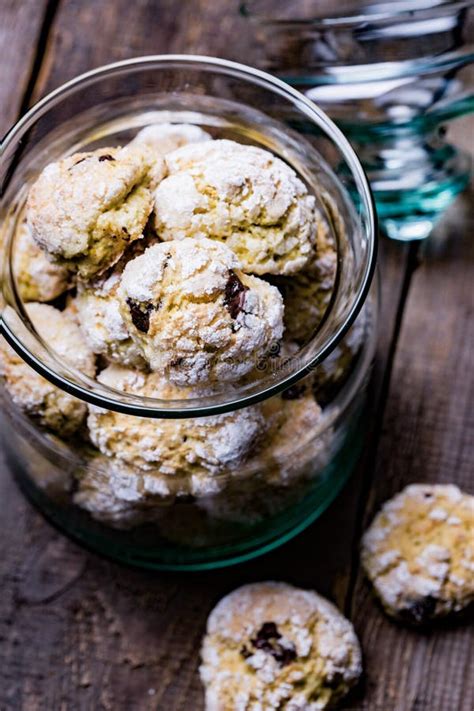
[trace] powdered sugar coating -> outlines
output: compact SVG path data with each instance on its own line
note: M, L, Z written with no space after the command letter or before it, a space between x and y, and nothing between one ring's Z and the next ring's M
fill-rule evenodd
M188 444L195 446L185 433L186 443L178 443L178 451L171 452L172 442L165 443L170 433L182 424L159 421L157 430L149 436L152 429L135 418L123 416L102 417L103 411L97 410L99 417L92 421L92 440L108 454L96 457L79 485L80 497L75 501L99 520L114 526L130 528L146 521L160 522L164 536L168 538L179 537L180 543L193 546L208 545L222 537L222 524L238 523L251 525L280 511L301 496L310 470L314 475L318 452L312 451L303 459L294 454L305 430L316 425L314 419L320 417L320 409L309 395L291 402L277 397L271 409L266 404L251 409L252 421L240 416L232 423L229 415L225 426L209 435L212 448L221 439L219 459L228 459L222 454L232 441L231 447L241 450L234 464L212 465L212 472L196 469L193 463L196 455L185 451ZM105 373L106 382L120 390L127 389L140 393L145 381L156 377L111 366ZM193 495L197 500L185 510L163 510L177 498ZM196 526L190 525L190 516L203 527L198 536ZM169 397L178 391L163 384ZM200 456L204 448L197 444L195 453ZM161 450L155 448L158 438L162 439ZM163 457L161 467L157 463L159 455ZM216 477L220 470L227 475ZM255 425L260 430L255 437ZM107 432L98 433L104 426Z
M260 407L256 406L225 414L202 418L173 420L133 417L91 406L88 423L91 440L104 455L114 457L142 472L149 473L151 486L155 475L160 475L156 494L169 495L170 491L161 491L163 476L184 478L185 492L198 496L214 491L220 486L214 475L236 470L266 431L266 423ZM99 382L123 392L132 392L137 395L154 398L169 399L185 399L197 394L193 391L177 388L165 381L155 373L148 374L115 365L111 365L98 376Z
M37 243L57 261L86 279L104 271L118 260L128 244L142 237L143 231L152 208L151 188L165 172L164 162L146 157L141 148L106 148L87 153L77 153L46 166L30 190L27 202L27 217L33 236Z
M87 511L97 520L112 527L122 529L129 529L145 523L154 523L158 518L163 501L157 501L157 496L147 496L146 485L146 475L140 471L128 466L119 460L96 454L77 478L76 489L73 498L74 503ZM163 481L164 490L163 499L168 495L172 486L172 482Z
M165 155L185 145L192 143L203 142L212 140L211 136L197 125L187 124L157 123L141 129L130 143L129 146L140 146L151 151L153 154Z
M83 333L92 351L120 364L132 367L143 368L146 364L140 349L130 336L129 332L120 311L120 303L117 297L117 290L121 276L119 271L114 271L111 275L97 283L79 289L78 294L74 301L78 320Z
M75 432L83 423L87 409L84 403L56 387L33 370L1 338L0 343L0 374L4 380L6 388L15 404L21 408L24 412L38 420L40 424L63 436L67 436ZM27 312L35 327L42 337L60 358L92 378L95 372L94 358L83 338L79 328L70 315L59 311L46 304L31 303L26 306Z
M62 294L69 286L70 276L67 269L63 266L53 262L45 251L40 248L33 238L31 231L26 222L22 221L18 228L13 249L13 270L21 298L25 301L35 301L44 302L53 300Z
M459 611L474 601L474 497L462 492L454 485L413 484L385 503L362 539L362 563L369 578L386 611L391 615L413 623L424 624L436 617Z
M237 255L244 271L257 274L292 274L303 268L312 257L319 216L314 199L291 167L265 150L227 140L217 140L187 145L167 155L166 159L169 175L159 185L155 192L155 227L162 240L174 240L188 238L209 238L225 242Z
M278 290L260 279L241 273L236 255L224 245L207 239L178 241L162 243L148 248L144 254L128 263L123 273L118 293L121 304L121 312L129 332L152 369L180 385L203 383L214 381L235 381L250 371L273 344L281 339L283 332L283 302Z
M337 251L334 239L329 230L328 224L321 217L318 221L315 250L311 259L304 269L296 274L288 277L277 277L273 282L280 290L283 295L285 304L285 337L301 343L306 343L312 336L324 316L329 304L334 288L337 271Z
M212 493L198 501L197 505L206 512L211 521L240 523L246 525L252 525L269 518L300 500L307 490L313 477L317 477L326 463L329 452L329 442L327 433L318 437L314 434L323 415L309 387L298 399L286 400L277 395L261 404L268 430L261 444L252 452L246 463L246 470L241 477L235 478L224 491Z
M302 457L306 461L311 460L311 472L317 471L317 457L321 455L328 445L327 438L323 437L315 438L315 431L323 416L321 408L316 401L312 392L310 379L307 379L293 387L299 394L295 397L288 398L287 394L265 401L262 406L268 422L272 424L265 446L257 455L258 460L262 462L262 469L268 472L268 482L275 484L287 484L294 478L301 478L303 474L300 458L297 452L303 449L312 441L311 457L305 449Z
M206 711L268 711L285 708L294 711L322 711L344 696L357 681L362 671L360 647L352 626L331 603L312 591L302 590L279 582L266 582L243 586L222 599L210 614L207 624L207 632L202 645L200 674L206 690Z

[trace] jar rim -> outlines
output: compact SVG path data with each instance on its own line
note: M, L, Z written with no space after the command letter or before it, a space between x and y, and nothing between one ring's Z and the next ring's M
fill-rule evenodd
M318 439L324 438L326 434L337 429L347 418L347 413L367 383L376 352L378 323L380 318L380 273L378 269L371 290L370 302L366 305L367 313L364 325L365 337L362 341L355 365L350 377L343 383L335 398L322 411L322 415L308 437L296 442L290 456L301 456ZM87 461L88 468L101 473L104 469L99 460L89 457L85 448L83 453L79 453L72 447L67 446L67 450L64 449L64 442L53 432L49 432L37 426L33 420L26 416L17 408L13 408L13 419L27 432L29 441L39 445L44 444L46 435L48 442L48 447L64 460L76 466ZM261 461L248 461L239 467L239 476L250 476L261 469ZM232 478L232 471L226 470L214 476L218 479ZM0 402L9 394L0 390Z
M344 320L331 334L311 359L277 381L263 387L256 392L244 393L235 398L227 397L225 401L209 398L205 404L193 404L193 400L178 402L183 407L158 406L167 402L154 399L153 404L138 404L131 398L125 398L122 392L120 400L103 392L98 397L85 376L78 378L73 368L64 368L72 375L72 379L57 372L30 350L6 322L2 314L0 321L0 332L14 349L34 370L57 386L82 400L101 407L143 417L172 418L197 417L223 413L251 405L275 395L294 384L307 374L333 350L355 320L367 297L375 270L377 247L377 221L373 197L363 169L352 147L341 131L320 108L289 85L265 72L242 64L218 58L195 55L170 54L138 57L98 67L74 78L54 90L36 103L7 133L0 147L0 161L7 148L11 148L33 124L59 102L78 89L86 87L108 76L118 75L131 68L135 70L172 65L213 71L256 84L286 99L325 133L338 147L349 166L364 205L365 215L367 246L362 272L350 307ZM41 342L34 330L28 327L32 336Z

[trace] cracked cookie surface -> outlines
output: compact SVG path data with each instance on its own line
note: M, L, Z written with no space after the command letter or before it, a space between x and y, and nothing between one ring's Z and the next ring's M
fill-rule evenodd
M390 615L415 624L425 624L434 618L462 610L474 600L474 497L464 493L455 485L412 484L384 504L362 539L361 556L364 569L385 609Z
M73 302L74 307L77 313L77 318L83 333L92 351L122 365L139 368L144 368L146 364L140 349L131 337L120 311L120 304L117 293L121 275L119 271L113 271L107 278L81 288Z
M24 220L19 226L16 234L13 255L13 270L21 298L28 302L46 302L55 299L68 289L70 280L70 274L64 266L54 263L45 251L37 245L27 224Z
M135 417L89 405L88 426L92 442L105 455L115 457L131 467L149 474L147 482L148 493L169 495L175 484L183 484L183 493L200 494L215 490L220 486L217 474L237 469L267 429L266 421L259 406L254 406L221 415L173 420ZM185 399L193 396L194 391L187 389L179 389L164 380L155 373L145 373L112 364L98 376L99 382L122 392L129 392L139 396L162 399ZM170 478L165 492L163 474ZM183 476L183 481L177 481L179 476Z
M356 683L361 673L361 654L359 644L351 623L328 601L313 591L303 590L279 582L265 582L243 586L222 599L210 614L201 652L202 660L200 674L206 690L206 711L321 711L330 707Z
M237 380L250 371L271 346L281 338L283 333L283 301L277 289L258 278L243 274L236 256L225 245L209 240L186 240L162 243L148 248L144 254L128 263L123 273L118 293L121 304L121 314L133 339L140 348L151 369L164 375L178 385Z
M78 153L47 165L29 191L27 202L27 220L36 242L58 262L85 280L104 271L118 261L127 246L135 240L140 239L152 209L152 197L151 188L164 173L165 168L162 160L148 158L140 148L106 148L86 153Z
M283 296L285 304L285 336L300 343L306 343L311 337L322 320L328 307L334 288L337 270L337 249L333 238L330 233L327 224L321 217L318 221L318 226L314 253L305 268L296 274L288 277L276 277L273 282L280 290Z
M162 240L174 240L188 238L208 238L225 242L237 255L244 271L256 274L292 274L303 268L313 255L319 217L314 198L292 168L268 151L227 140L217 140L187 145L167 155L166 160L169 175L160 183L155 192L155 227Z

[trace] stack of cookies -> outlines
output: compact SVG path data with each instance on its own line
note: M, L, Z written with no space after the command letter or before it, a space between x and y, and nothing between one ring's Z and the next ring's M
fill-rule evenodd
M312 337L328 306L336 278L337 256L334 236L314 197L292 167L265 149L225 139L214 139L197 125L159 124L142 129L126 147L109 147L71 155L46 166L29 190L24 218L18 226L13 249L15 279L35 330L66 363L105 387L152 400L177 401L204 399L225 387L229 392L261 377L268 364L291 356ZM126 528L162 516L164 503L192 496L207 514L235 519L236 510L225 493L235 489L234 481L248 468L268 473L261 486L288 484L288 463L296 446L310 439L323 414L315 397L317 378L304 387L293 388L273 401L226 414L187 420L157 420L129 416L86 405L40 378L4 343L0 345L0 373L15 404L53 434L88 441L88 465L78 469L74 489L75 503L103 522ZM328 381L339 378L361 344L362 336L342 344L318 378ZM257 514L242 504L246 486L238 486L239 508L251 518ZM254 497L256 479L249 477L248 501Z

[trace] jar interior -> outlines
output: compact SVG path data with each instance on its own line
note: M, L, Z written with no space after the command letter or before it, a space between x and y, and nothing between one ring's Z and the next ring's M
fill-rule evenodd
M3 299L8 308L2 313L6 338L35 369L60 387L72 388L79 397L108 408L155 417L185 417L226 411L261 400L291 384L319 363L335 346L359 309L373 270L373 235L369 234L371 205L363 202L363 190L349 164L343 171L344 152L322 121L303 136L301 121L308 127L311 122L294 99L290 101L256 79L254 84L221 74L177 65L154 72L130 68L125 76L111 73L106 81L91 80L91 85L74 91L71 96L55 96L47 112L25 129L19 144L6 145L3 183L5 188L3 232L2 240L4 252ZM17 288L13 265L19 223L22 218L28 187L45 165L71 153L125 144L144 126L163 122L186 123L201 127L215 138L225 138L265 148L291 166L314 196L337 248L337 271L332 296L323 317L314 330L289 357L272 359L271 367L255 368L256 377L233 385L216 384L211 394L182 400L160 400L116 392L81 373L58 358L31 323Z
M8 396L4 392L2 435L8 462L22 489L50 520L80 543L119 561L151 569L188 570L210 569L245 561L281 545L314 521L338 494L351 472L364 445L368 380L375 347L377 309L374 291L357 322L361 330L360 345L343 378L328 395L328 404L323 404L322 417L293 441L281 459L267 460L257 454L241 465L237 471L217 474L215 490L201 496L183 495L153 498L145 507L123 498L114 503L106 489L97 491L98 497L90 499L90 489L83 490L83 480L90 476L106 485L108 472L97 453L79 436L67 442L38 428L6 400ZM103 507L103 495L108 501Z

